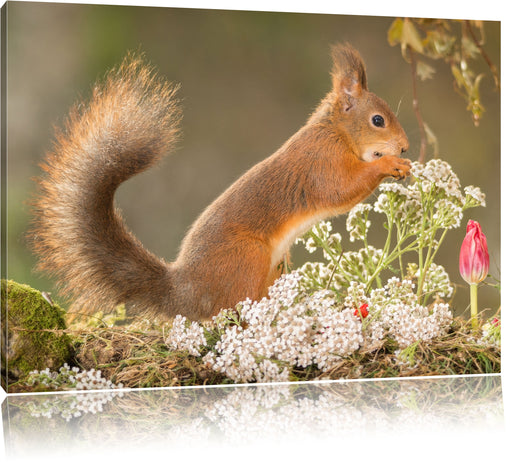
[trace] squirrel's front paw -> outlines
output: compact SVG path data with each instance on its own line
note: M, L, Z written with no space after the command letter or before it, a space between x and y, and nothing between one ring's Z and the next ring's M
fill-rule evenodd
M390 176L398 180L404 179L405 177L409 176L411 167L411 161L406 158L400 158L393 156L385 156L378 160L382 163L384 177Z

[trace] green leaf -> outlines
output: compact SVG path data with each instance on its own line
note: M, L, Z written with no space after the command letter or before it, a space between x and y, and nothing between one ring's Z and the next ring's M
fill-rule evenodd
M435 30L431 30L427 32L426 38L424 41L424 45L426 49L426 54L435 59L447 58L453 55L456 42L456 38L450 35L444 31Z
M402 40L402 46L406 45L411 47L415 51L419 53L423 53L423 45L422 40L416 28L413 23L410 19L406 18L403 23Z
M398 44L402 41L403 26L404 22L401 18L396 18L393 22L388 31L388 42L390 46L394 46Z
M481 82L484 77L484 74L479 74L476 78L473 84L472 92L472 96L476 99L480 100L480 90L479 92L480 84Z
M411 19L405 18L406 19L396 18L388 30L388 41L391 46L398 44L400 44L403 57L408 61L407 54L407 48L409 47L416 52L423 53L423 45L422 40L418 32Z
M480 53L479 49L478 48L473 41L469 37L463 36L461 42L462 49L465 56L472 58L479 55Z
M467 85L466 80L463 75L459 68L455 65L455 64L451 66L451 70L453 75L455 79L455 81L459 88L467 88Z

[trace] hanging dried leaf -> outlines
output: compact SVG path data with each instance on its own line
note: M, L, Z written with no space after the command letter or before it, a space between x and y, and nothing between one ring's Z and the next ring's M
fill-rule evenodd
M432 78L435 73L435 68L427 64L423 61L418 60L417 63L417 74L419 78L423 81L427 80Z
M416 28L413 23L410 19L406 18L403 23L402 40L401 39L402 47L402 53L404 53L404 47L410 46L415 52L419 53L423 53L423 45L422 40Z

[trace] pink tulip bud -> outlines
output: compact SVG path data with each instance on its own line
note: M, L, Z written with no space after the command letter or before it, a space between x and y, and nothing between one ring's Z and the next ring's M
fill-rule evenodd
M466 235L462 243L460 252L459 267L460 273L464 280L469 284L477 284L486 278L489 268L489 257L486 238L482 231L479 223L470 219L467 226Z

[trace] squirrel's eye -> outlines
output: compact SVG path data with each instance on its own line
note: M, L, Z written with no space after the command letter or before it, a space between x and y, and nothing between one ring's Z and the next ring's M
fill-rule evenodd
M384 119L382 116L377 114L372 117L372 122L374 126L379 127L384 127L385 123Z

